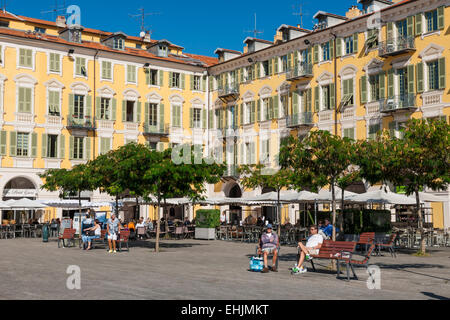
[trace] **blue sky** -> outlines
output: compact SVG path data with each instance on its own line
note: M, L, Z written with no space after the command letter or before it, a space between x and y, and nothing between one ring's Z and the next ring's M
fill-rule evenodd
M302 1L304 11L303 24L304 28L311 28L313 24L313 16L317 11L321 10L343 15L351 5L357 4L357 0L325 0L319 1L307 0L301 1L291 0L279 0L275 1L261 0L242 1L237 0L219 1L204 0L198 1L159 1L137 0L118 1L92 0L66 0L66 5L76 4L81 7L82 21L82 26L108 31L122 31L130 35L138 35L140 31L140 23L128 15L137 14L139 8L143 7L148 12L156 12L161 14L146 17L146 25L153 31L152 38L157 39L166 39L176 44L186 48L185 52L214 56L214 50L219 47L242 51L244 38L253 34L243 32L254 29L254 14L257 13L257 28L265 32L257 36L272 41L277 28L282 24L297 25L300 21L299 17L294 15L294 5L299 12L299 5ZM49 20L53 20L53 13L44 14L43 11L51 10L55 4L55 0L30 1L26 0L18 1L8 0L7 5L7 10L16 14ZM58 0L59 4L63 6L64 0Z

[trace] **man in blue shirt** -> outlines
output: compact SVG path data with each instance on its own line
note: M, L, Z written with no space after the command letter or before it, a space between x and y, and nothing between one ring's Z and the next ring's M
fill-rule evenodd
M330 238L332 237L333 231L333 226L328 219L325 219L325 226L321 229L326 236ZM340 231L338 230L340 229L336 228L336 234Z

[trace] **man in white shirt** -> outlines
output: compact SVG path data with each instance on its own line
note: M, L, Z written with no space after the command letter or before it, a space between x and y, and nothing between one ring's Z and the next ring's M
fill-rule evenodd
M224 212L222 212L220 219L221 224L226 224L227 220L226 217L226 213Z
M306 246L299 242L299 248L301 249L300 258L298 263L292 270L292 274L306 273L307 269L303 265L305 259L308 261L312 260L312 255L318 255L321 248L324 240L322 236L318 234L318 230L317 226L310 226L310 232L311 236L308 239Z

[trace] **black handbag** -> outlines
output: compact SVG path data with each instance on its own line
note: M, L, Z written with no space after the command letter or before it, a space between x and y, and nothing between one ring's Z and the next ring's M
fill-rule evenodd
M87 231L86 232L86 236L95 236L95 231L89 230Z

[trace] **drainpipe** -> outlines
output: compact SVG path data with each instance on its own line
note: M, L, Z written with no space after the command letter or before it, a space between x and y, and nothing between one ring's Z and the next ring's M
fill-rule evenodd
M338 121L337 119L339 110L337 96L337 55L336 40L337 38L336 34L332 32L333 39L334 45L333 59L334 61L334 87L335 107L335 136L339 135L338 134Z
M96 62L99 52L99 50L97 50L94 56L94 73L93 98L93 129L94 127L93 136L93 159L97 158L96 157L95 155L96 147L96 119L95 121L96 117Z

